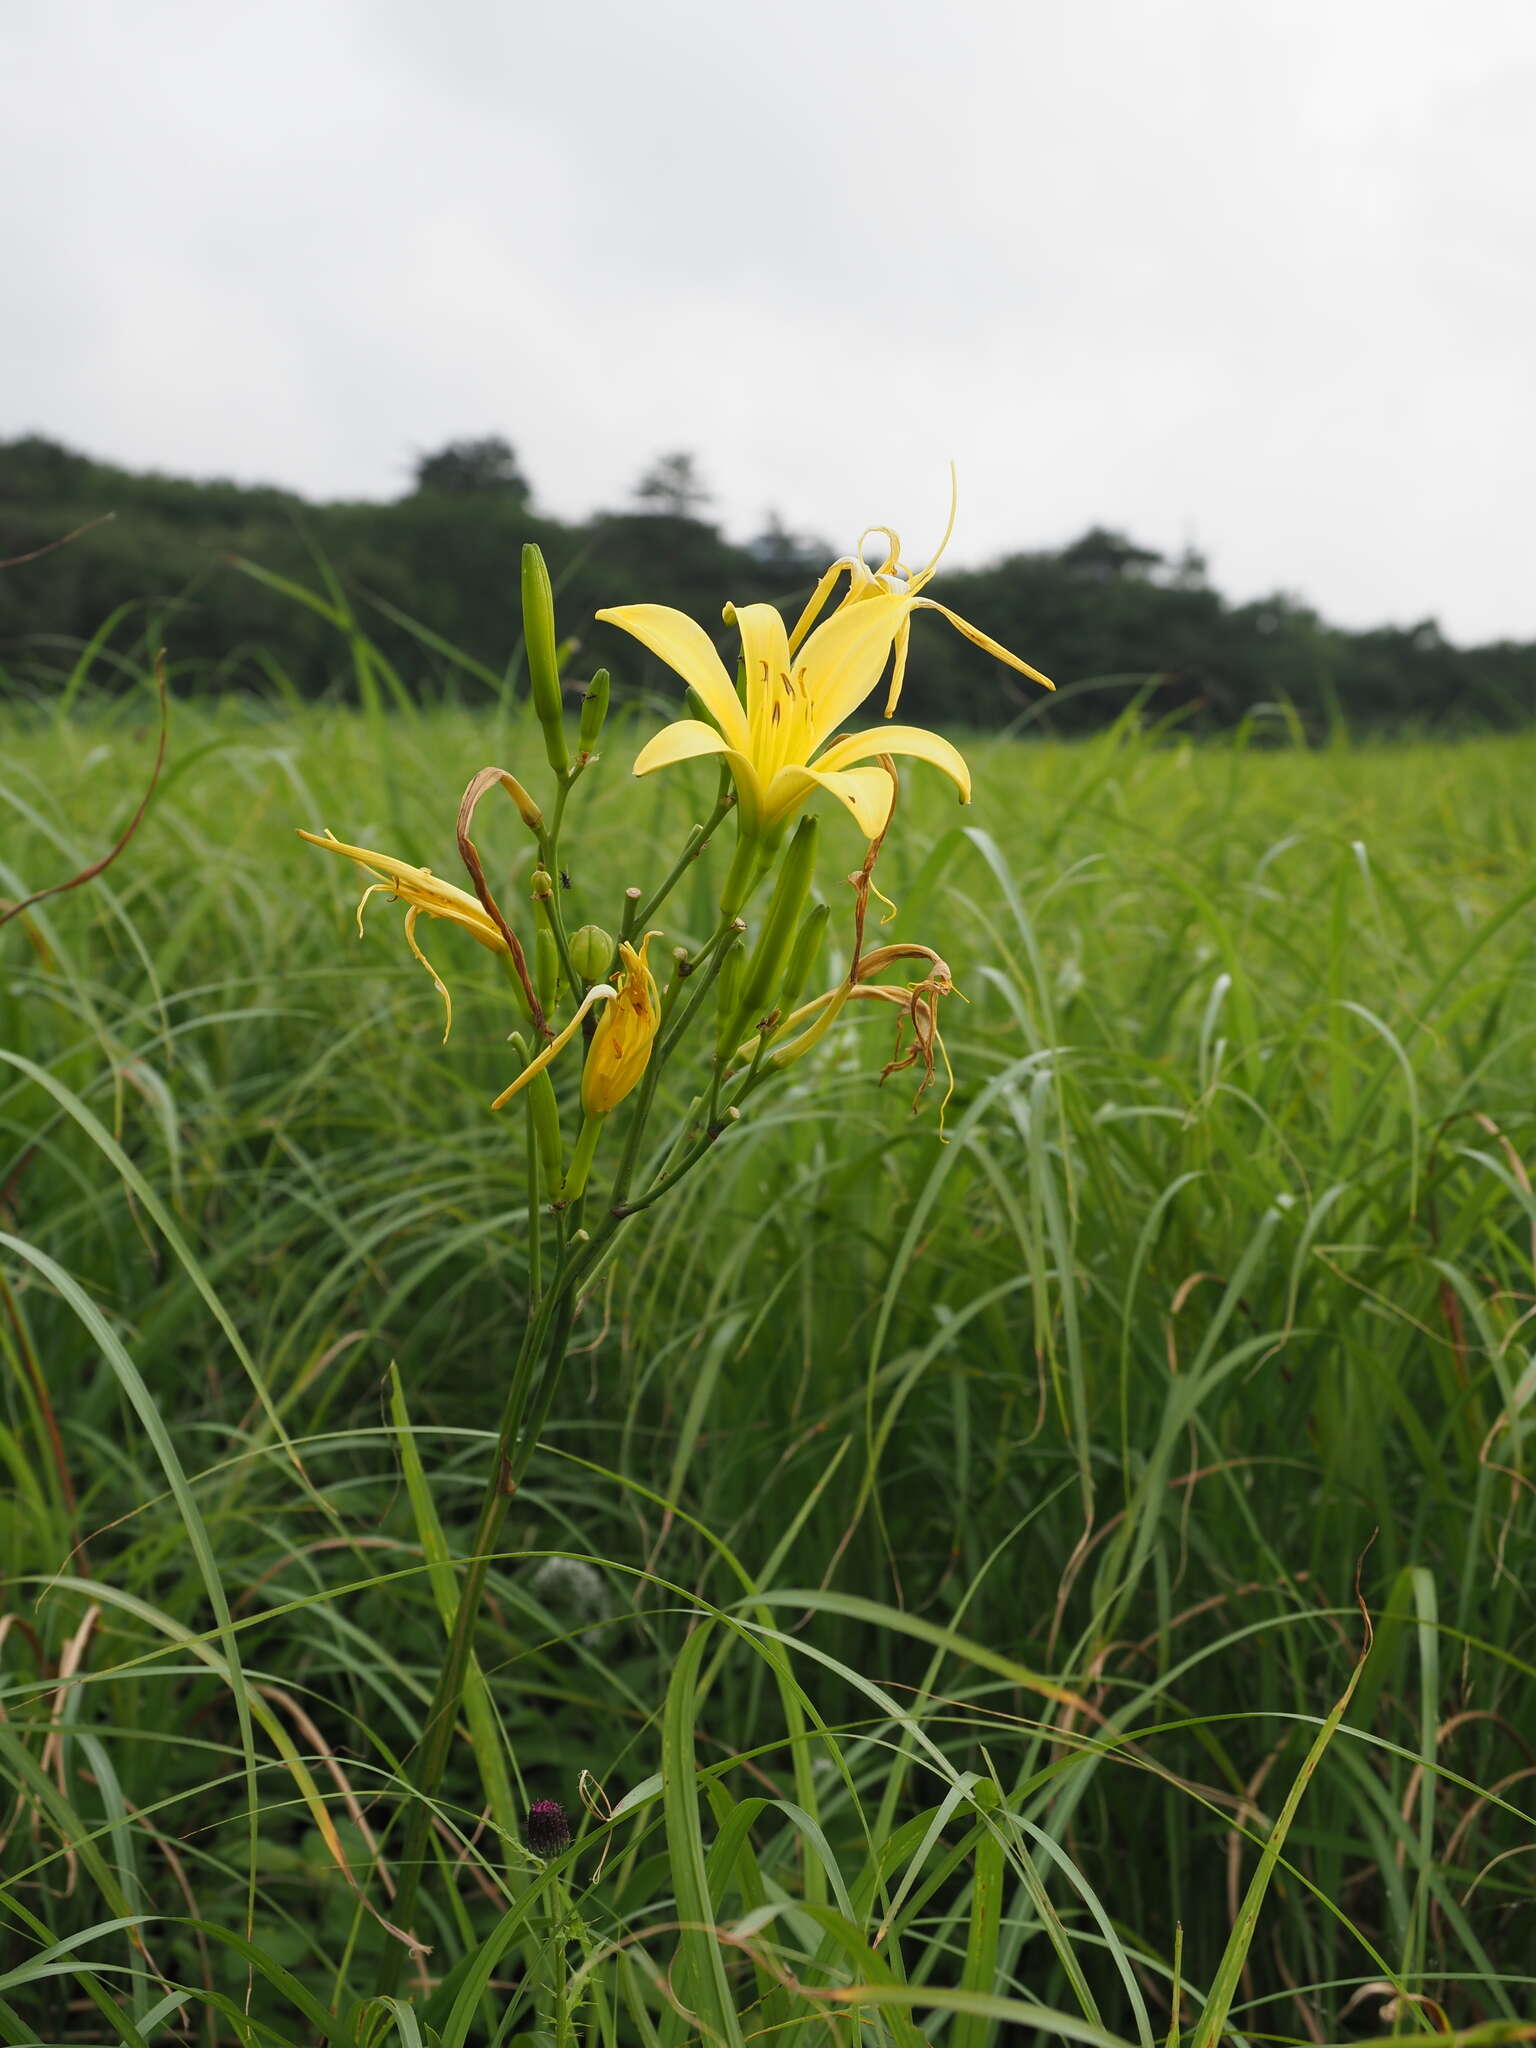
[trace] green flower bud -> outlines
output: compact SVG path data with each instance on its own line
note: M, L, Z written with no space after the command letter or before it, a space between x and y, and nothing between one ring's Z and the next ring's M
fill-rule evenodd
M593 677L585 695L580 714L578 746L578 766L586 766L594 756L594 751L608 711L610 694L610 677L607 669L599 669Z
M818 825L815 815L803 815L782 860L772 896L748 967L742 991L739 1021L743 1029L753 1028L778 991L814 874Z
M716 979L718 1002L718 1025L715 1051L717 1060L726 1061L735 1050L741 1035L738 1020L742 1005L741 1000L746 972L746 949L743 937L739 929L727 943Z
M791 950L779 996L779 1006L783 1015L788 1016L800 1002L820 954L830 918L830 908L825 902L811 905L803 919Z
M589 923L579 928L569 939L569 949L572 965L585 983L590 984L606 980L614 955L614 940L608 932L598 925Z
M546 1015L554 1008L558 993L560 964L557 946L552 930L542 920L536 928L535 938L534 983L540 1004Z
M532 700L544 735L546 754L552 769L561 778L568 774L569 765L559 673L552 586L541 550L533 543L526 543L522 549L521 586L525 647Z

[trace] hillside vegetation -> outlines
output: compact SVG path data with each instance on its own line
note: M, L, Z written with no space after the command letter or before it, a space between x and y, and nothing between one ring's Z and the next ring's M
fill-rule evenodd
M511 449L496 439L452 445L417 462L415 486L394 502L313 504L284 491L123 471L34 436L0 445L0 562L35 550L111 514L73 542L0 577L0 691L53 673L62 648L87 644L106 628L110 647L133 659L165 642L185 688L269 691L276 679L307 696L356 685L345 642L323 610L288 601L250 567L301 583L326 603L333 577L414 698L464 673L456 649L498 674L518 674L520 651L510 627L520 544L538 541L555 572L566 630L580 637L583 672L607 663L621 689L658 679L629 641L591 620L599 606L641 599L677 605L714 629L723 598L800 602L804 588L855 536L797 537L776 524L739 545L705 518L708 503L687 457L664 458L638 485L632 506L567 526L542 515ZM1211 586L1198 556L1169 561L1117 533L1096 529L1056 549L1013 552L984 568L946 573L943 599L1065 687L1053 701L969 646L914 670L908 705L918 719L998 728L1024 720L1060 734L1105 726L1140 692L1154 709L1193 725L1230 728L1272 705L1284 705L1316 737L1346 718L1350 728L1519 724L1536 716L1536 648L1508 643L1465 649L1447 644L1431 617L1356 633L1327 624L1294 593L1233 606Z

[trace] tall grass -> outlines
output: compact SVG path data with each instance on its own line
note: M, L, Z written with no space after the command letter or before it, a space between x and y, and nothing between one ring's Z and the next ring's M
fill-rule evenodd
M454 804L474 768L538 758L517 709L388 706L177 705L170 766L144 826L115 867L0 931L0 1543L11 1594L0 1628L1 2041L504 2042L520 2036L672 2048L694 2038L1165 2041L1503 2031L1536 2011L1536 1693L1532 1482L1536 1309L1536 736L1431 747L1192 744L1123 727L1088 743L978 742L971 812L912 774L880 873L903 935L943 952L970 1003L951 1007L948 1143L879 1072L889 1045L865 1028L722 1143L715 1163L644 1220L585 1312L566 1398L512 1517L478 1648L490 1698L479 1772L459 1743L417 1921L410 2004L372 1998L389 1927L397 1827L525 1291L527 1228L519 1128L485 1111L510 1074L504 994L472 944L433 934L456 1003L454 1036L383 903L358 941L350 880L292 838L305 824L452 871ZM131 811L154 744L147 697L12 717L0 780L0 894L16 898L97 858ZM714 790L685 771L631 785L620 728L599 796L583 791L571 921L605 921ZM576 1848L541 1867L511 1835L508 1815L541 1796L587 1816ZM708 929L704 877L676 897L669 944ZM495 852L509 896L529 858L509 824Z

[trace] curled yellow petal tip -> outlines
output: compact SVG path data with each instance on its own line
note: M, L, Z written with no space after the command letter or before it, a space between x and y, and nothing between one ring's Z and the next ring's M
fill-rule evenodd
M490 1105L493 1112L498 1111L554 1060L575 1035L589 1011L597 1001L613 1002L618 992L607 983L599 983L589 989L570 1021L505 1090Z

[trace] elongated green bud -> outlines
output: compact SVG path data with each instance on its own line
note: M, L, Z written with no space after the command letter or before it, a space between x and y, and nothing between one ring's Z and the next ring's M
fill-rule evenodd
M558 950L552 930L542 921L535 930L534 980L541 1007L547 1015L554 1008L558 994L560 965Z
M594 757L594 751L608 711L610 695L610 675L606 669L599 669L592 678L585 695L580 714L578 744L578 766L585 767Z
M728 942L723 953L716 980L718 1000L718 1025L715 1051L717 1059L724 1060L734 1051L741 1035L738 1021L746 972L746 949L743 937L738 931Z
M559 989L560 969L559 954L553 931L552 907L554 888L552 879L545 869L536 865L530 879L535 916L534 982L541 1006L547 1014L554 1006Z
M552 1201L558 1199L564 1175L563 1143L559 1119L558 1103L551 1078L546 1069L534 1076L524 1091L524 1098L533 1130L539 1162L541 1187L546 1199ZM510 1041L526 1066L530 1057L527 1046L520 1034L512 1033Z
M814 874L818 826L815 815L803 816L784 855L770 902L749 963L742 993L739 1020L745 1029L752 1028L777 994Z
M522 547L521 586L525 649L533 704L544 735L546 754L553 772L564 778L569 768L559 675L552 586L541 550L531 541Z
M830 918L830 906L825 903L816 903L806 912L792 947L780 991L778 1005L783 1015L788 1016L799 1003L819 957Z
M614 939L605 929L595 924L585 924L570 936L569 947L571 962L576 971L588 985L607 980L614 953Z

